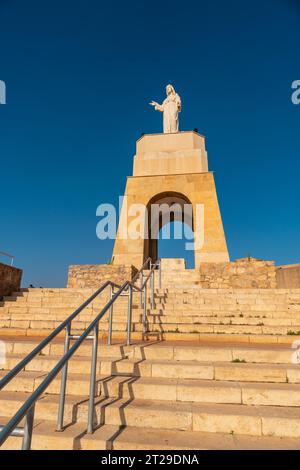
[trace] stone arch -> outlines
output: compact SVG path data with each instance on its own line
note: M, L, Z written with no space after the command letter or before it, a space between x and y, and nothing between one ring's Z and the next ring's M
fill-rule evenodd
M147 212L148 222L145 227L144 252L144 261L149 257L155 262L158 256L158 236L159 232L164 225L169 222L180 221L188 224L193 231L194 229L193 210L191 201L187 196L182 193L175 191L166 191L153 195L147 205ZM163 211L167 206L170 210L165 216ZM162 210L158 210L160 206Z

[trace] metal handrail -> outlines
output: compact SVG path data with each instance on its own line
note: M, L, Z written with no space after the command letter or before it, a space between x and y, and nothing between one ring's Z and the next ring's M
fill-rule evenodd
M9 257L11 260L10 266L11 265L12 267L14 260L15 257L12 255L5 252L0 252L0 255L3 256Z
M49 344L56 336L74 320L81 311L85 308L99 295L104 291L106 287L111 286L112 290L115 287L120 288L119 285L111 281L107 281L98 289L84 302L65 320L51 333L19 363L7 374L0 381L0 391L23 369L24 369L27 364ZM148 258L145 262L140 270L135 275L131 282L134 283L136 278L149 262L151 262L151 258Z
M10 435L23 437L22 450L30 450L31 444L34 420L35 404L38 399L61 371L62 371L57 424L57 431L63 431L65 397L66 393L68 366L68 362L86 338L93 340L90 380L90 385L87 432L92 433L94 429L94 402L96 386L96 377L98 342L99 322L109 309L109 325L108 344L111 344L113 305L122 293L127 292L128 297L127 344L130 344L131 338L132 314L132 295L134 290L139 291L144 293L144 311L143 322L145 331L147 319L147 283L151 277L151 289L152 291L151 302L152 307L154 300L154 270L158 267L160 268L160 260L153 264L149 257L131 281L126 281L121 287L111 281L107 281L58 327L4 377L0 382L0 390L8 383L55 337L65 328L66 330L64 350L64 355L55 366L48 374L38 387L30 396L5 426L0 426L0 447ZM110 299L91 323L79 337L71 334L71 322L78 314L108 286L112 287ZM140 287L135 286L134 282L139 278L141 273L143 278L143 271L150 262L150 272ZM25 417L25 424L23 428L18 428L18 424L22 421ZM71 338L76 340L73 346L69 348ZM118 290L115 294L113 291L116 286ZM161 274L159 271L159 277L161 280ZM89 334L93 331L93 335Z
M43 340L22 360L9 372L0 380L0 391L22 370L23 370L28 363L36 356L70 323L74 320L77 315L99 295L111 282L107 281L96 291L82 304L65 320L51 333Z

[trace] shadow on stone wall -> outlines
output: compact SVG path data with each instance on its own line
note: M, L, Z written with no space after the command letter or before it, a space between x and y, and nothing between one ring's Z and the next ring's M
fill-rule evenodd
M18 268L8 265L0 263L0 300L4 296L11 295L14 291L18 291L20 288L22 276L22 270Z
M277 287L279 288L283 288L300 289L300 264L294 264L292 265L286 265L277 267L276 271Z

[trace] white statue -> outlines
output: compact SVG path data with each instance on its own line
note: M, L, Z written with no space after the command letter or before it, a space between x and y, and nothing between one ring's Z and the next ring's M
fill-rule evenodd
M150 105L155 107L155 109L163 113L163 133L174 133L178 132L179 128L179 122L178 115L181 110L181 101L180 96L176 93L174 87L168 83L166 90L167 97L161 105L154 101L151 101Z

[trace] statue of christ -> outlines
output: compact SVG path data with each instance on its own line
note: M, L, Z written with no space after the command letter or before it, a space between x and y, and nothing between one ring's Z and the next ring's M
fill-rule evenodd
M158 111L163 112L163 133L174 133L178 132L179 128L179 120L178 115L181 110L181 100L179 95L175 91L174 87L169 84L166 88L166 92L167 96L161 105L154 101L151 101L150 104L152 106Z

